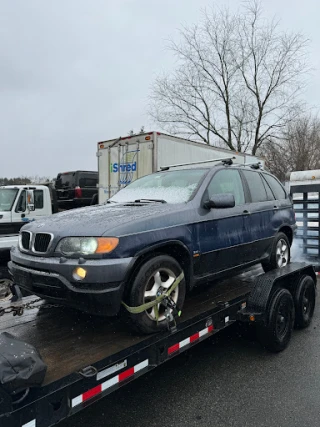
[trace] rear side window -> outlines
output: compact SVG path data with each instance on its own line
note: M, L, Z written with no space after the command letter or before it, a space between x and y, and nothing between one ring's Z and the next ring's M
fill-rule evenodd
M214 195L221 194L233 194L235 199L235 204L240 205L245 203L244 191L243 188L241 178L237 170L225 169L227 170L222 170L216 173L212 179L207 189L209 199Z
M266 181L265 181L262 176L262 179L265 189L267 193L268 200L271 201L275 200L275 198L269 186Z
M279 200L286 199L287 197L286 193L283 187L277 180L277 179L272 176L267 174L263 174L264 177L267 182L271 188L272 192L273 192L275 197Z
M90 187L96 187L96 185L98 181L98 179L94 177L86 176L88 177L81 177L79 180L79 185L81 188Z
M246 179L249 189L251 196L252 203L253 202L263 202L268 200L267 194L261 177L259 173L252 171L247 171L247 170L242 172L244 175Z

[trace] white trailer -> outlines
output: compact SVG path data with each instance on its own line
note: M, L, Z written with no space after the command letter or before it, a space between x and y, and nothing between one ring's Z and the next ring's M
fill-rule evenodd
M210 146L203 143L196 142L158 132L148 132L116 139L98 142L98 149L97 154L98 160L99 182L99 204L104 202L122 188L138 178L152 173L158 171L163 167L174 164L197 162L229 157L235 157L234 162L244 164L261 162L262 166L265 164L261 158L243 153L222 149ZM208 166L213 166L209 162ZM206 166L205 163L200 166Z

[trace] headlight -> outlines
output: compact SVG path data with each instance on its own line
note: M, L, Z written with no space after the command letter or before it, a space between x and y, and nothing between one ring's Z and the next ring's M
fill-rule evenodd
M75 255L87 255L108 253L115 249L119 243L119 239L114 237L97 238L93 237L70 237L62 239L57 246L56 251L68 256Z

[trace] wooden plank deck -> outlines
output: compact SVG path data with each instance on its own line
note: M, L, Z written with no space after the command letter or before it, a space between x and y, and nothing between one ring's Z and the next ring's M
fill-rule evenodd
M0 333L6 331L36 347L48 366L45 384L50 383L126 348L147 339L147 336L139 336L131 332L126 324L117 318L107 318L88 315L66 307L46 308L44 301L37 304L39 308L28 310L20 317L15 317L11 314L6 314L0 318ZM252 285L252 279L257 276L256 268L243 275L207 286L195 289L187 298L179 323L187 320L216 306L219 301L227 302L248 292ZM33 301L36 297L25 297L23 302Z

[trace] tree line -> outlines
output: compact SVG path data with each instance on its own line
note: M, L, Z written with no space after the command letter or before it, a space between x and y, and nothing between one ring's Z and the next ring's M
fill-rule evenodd
M0 184L1 186L8 185L22 185L37 184L46 183L50 182L50 178L46 176L40 176L36 175L34 176L26 176L16 177L12 178L0 177Z

